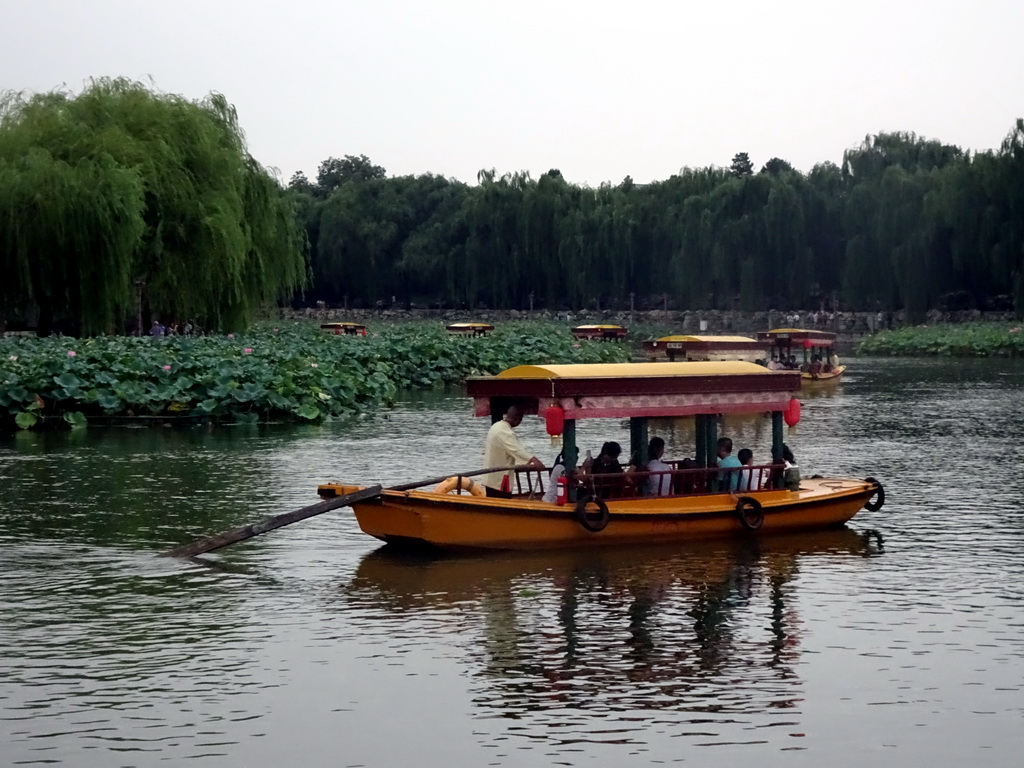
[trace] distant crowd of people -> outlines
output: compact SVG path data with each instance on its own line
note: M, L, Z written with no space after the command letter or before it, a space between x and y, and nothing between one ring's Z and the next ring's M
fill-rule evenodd
M175 322L165 325L155 318L148 333L152 337L176 336L181 335L186 336L199 335L200 331L193 321L189 320L182 324Z

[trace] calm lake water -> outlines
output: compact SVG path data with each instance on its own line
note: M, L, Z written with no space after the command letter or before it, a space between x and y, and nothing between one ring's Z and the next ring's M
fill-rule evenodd
M852 359L847 378L838 386L805 393L802 422L787 436L804 473L875 476L886 484L887 506L836 532L681 547L430 559L399 557L359 532L349 510L338 510L208 556L206 565L158 557L171 545L315 502L316 483L336 479L392 484L478 467L485 426L459 394L417 395L391 412L321 427L90 430L0 437L0 764L74 766L602 766L684 764L726 766L1018 766L1024 746L1024 365L1020 362ZM726 433L766 457L771 425L756 419L728 423ZM691 452L692 427L670 421L654 426L676 458ZM536 418L520 427L524 441L547 461L556 453ZM586 424L582 439L596 449L603 439L628 439L620 422Z

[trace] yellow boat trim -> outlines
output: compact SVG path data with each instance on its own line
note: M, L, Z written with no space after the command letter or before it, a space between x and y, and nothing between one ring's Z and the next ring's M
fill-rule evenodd
M760 365L743 361L695 361L691 362L624 363L545 365L525 365L513 367L497 374L497 378L544 379L571 378L629 378L652 377L699 377L733 375L772 375L776 373Z
M756 339L740 336L712 336L678 335L669 335L657 339L658 342L683 342L706 343L745 343L743 344L757 343Z

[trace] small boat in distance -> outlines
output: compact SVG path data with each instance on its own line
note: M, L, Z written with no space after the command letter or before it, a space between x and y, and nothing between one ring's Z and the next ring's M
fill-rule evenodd
M589 325L582 325L572 328L571 332L574 337L582 339L599 340L608 340L621 341L626 337L628 332L626 328L620 325L608 324L593 324Z
M784 471L783 454L784 416L801 385L798 371L774 372L750 362L662 362L577 365L522 365L493 376L468 378L467 391L474 403L475 415L496 423L513 403L525 413L544 417L550 434L561 434L566 482L557 484L559 494L544 494L551 470L522 467L493 468L456 474L432 490L386 489L351 502L361 531L386 542L434 546L445 549L499 549L524 550L688 541L697 539L843 527L862 507L875 511L884 503L884 490L877 480L812 476L802 480ZM577 469L576 421L589 418L629 419L630 453L639 468L624 474L594 475ZM724 416L771 413L772 463L732 469L718 468L716 461L719 422ZM653 418L694 418L694 458L668 463L669 470L648 471L648 421ZM471 476L507 469L511 497L487 496ZM338 482L320 485L317 492L325 499L369 492L362 486Z
M838 364L838 358L835 353L836 333L805 329L781 328L758 333L758 340L767 348L767 361L785 364L789 361L794 361L805 382L837 380L846 369L845 365Z
M740 361L755 362L766 357L764 344L752 338L740 336L669 335L653 340L643 341L643 348L649 360L687 361Z
M450 334L455 335L474 336L472 337L485 336L494 330L494 326L490 324L474 322L460 322L447 325L445 330Z
M341 322L331 322L323 323L319 326L322 332L334 335L366 335L366 326L358 323L343 321Z

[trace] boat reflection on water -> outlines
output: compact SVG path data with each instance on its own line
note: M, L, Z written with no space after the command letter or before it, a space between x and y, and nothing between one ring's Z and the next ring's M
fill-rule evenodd
M846 528L805 534L754 538L681 547L654 547L434 558L380 549L365 556L345 591L346 599L370 611L426 618L435 631L444 626L466 650L474 705L512 717L562 710L589 710L598 706L626 722L637 709L760 714L792 708L802 695L793 666L799 652L802 622L796 610L796 577L802 564L827 560L825 570L837 571L852 564L850 559L876 556L883 552L881 535ZM626 731L644 727L624 725Z

